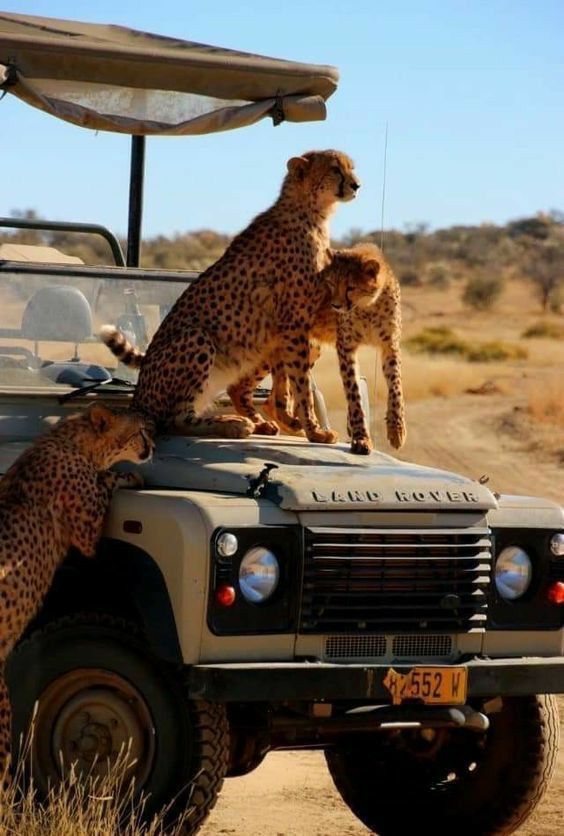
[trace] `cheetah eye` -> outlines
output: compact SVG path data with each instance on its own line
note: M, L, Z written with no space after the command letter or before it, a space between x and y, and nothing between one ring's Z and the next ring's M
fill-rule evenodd
M331 169L332 172L337 174L340 175L341 173L341 169L337 166L332 166Z

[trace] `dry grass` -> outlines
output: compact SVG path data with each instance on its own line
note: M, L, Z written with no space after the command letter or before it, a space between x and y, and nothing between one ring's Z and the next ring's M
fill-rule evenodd
M180 836L184 831L184 816L171 826L166 826L167 809L145 821L145 808L147 799L139 796L134 782L130 777L133 764L126 753L121 753L105 775L96 775L94 771L85 776L80 776L75 768L71 767L63 781L49 791L46 798L41 797L31 779L27 781L27 759L22 759L18 767L16 780L8 789L0 790L0 836L99 836Z
M512 392L514 372L503 363L469 363L449 357L431 357L404 353L402 364L402 375L405 398L408 403L434 397L446 398L453 397L466 393L470 388L478 389L488 382L495 383L497 391L506 394ZM323 393L329 411L341 411L345 409L345 400L335 352L327 347L315 368L315 378ZM384 403L386 399L386 387L376 350L365 348L360 351L360 365L362 374L367 378L371 401L376 397L377 402Z
M403 352L402 371L408 414L410 403L436 398L447 399L469 394L482 398L492 395L505 399L508 413L516 426L506 432L516 433L525 446L543 455L560 459L564 453L563 391L561 383L564 354L562 343L549 336L564 328L564 318L555 316L539 320L538 307L529 287L523 282L509 280L494 312L467 311L462 305L458 283L453 281L445 289L428 286L402 289L405 342L425 332L438 342L450 347L450 352L437 354ZM315 377L324 394L333 426L346 438L345 400L334 350L326 348L315 370ZM359 353L360 367L368 382L373 426L379 426L385 409L386 389L377 353L373 348L364 348ZM539 337L527 340L527 351L523 351L523 335L528 329ZM460 346L474 350L473 362L469 362L460 351ZM506 348L510 349L511 359L501 360ZM539 321L550 323L550 328L537 328Z
M530 387L527 399L527 407L529 415L537 422L551 425L564 431L564 389L561 382L555 378L553 381L543 385L534 385Z

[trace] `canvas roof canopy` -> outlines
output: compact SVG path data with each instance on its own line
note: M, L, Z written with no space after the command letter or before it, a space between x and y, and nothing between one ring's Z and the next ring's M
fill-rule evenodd
M298 63L235 51L134 30L119 26L95 24L0 12L0 86L32 105L62 119L84 127L137 135L183 135L211 133L250 125L267 116L272 117L275 125L284 120L299 122L325 119L325 102L337 87L338 73L335 67Z

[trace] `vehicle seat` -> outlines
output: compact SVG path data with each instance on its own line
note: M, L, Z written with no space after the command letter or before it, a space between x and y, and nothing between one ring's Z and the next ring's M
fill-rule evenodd
M22 336L37 343L41 341L54 341L71 342L75 345L88 339L92 336L93 323L92 312L88 301L82 292L73 286L45 286L36 291L27 303L23 315L21 329Z
M22 319L21 332L23 337L34 342L33 364L41 374L57 383L62 383L73 386L79 386L94 382L110 380L111 376L103 367L90 363L81 363L78 350L79 344L92 339L93 321L91 307L85 295L79 290L71 286L58 285L43 287L36 291L26 305ZM74 354L66 361L42 361L39 354L39 341L70 342L74 348Z

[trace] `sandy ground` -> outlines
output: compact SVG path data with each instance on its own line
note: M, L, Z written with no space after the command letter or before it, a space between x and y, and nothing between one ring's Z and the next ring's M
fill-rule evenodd
M437 398L411 403L408 412L409 438L400 458L455 470L475 478L488 474L491 488L500 492L533 493L562 502L564 498L564 477L562 469L554 460L542 460L528 452L523 442L499 432L508 403L504 398L467 395L446 400ZM227 780L218 804L201 832L203 836L234 834L238 836L361 836L370 832L359 822L342 802L329 777L322 752L272 752L257 770L247 776ZM557 770L550 789L539 808L526 825L517 831L520 836L561 836L564 832L564 745L559 756ZM378 428L376 438L382 436Z

